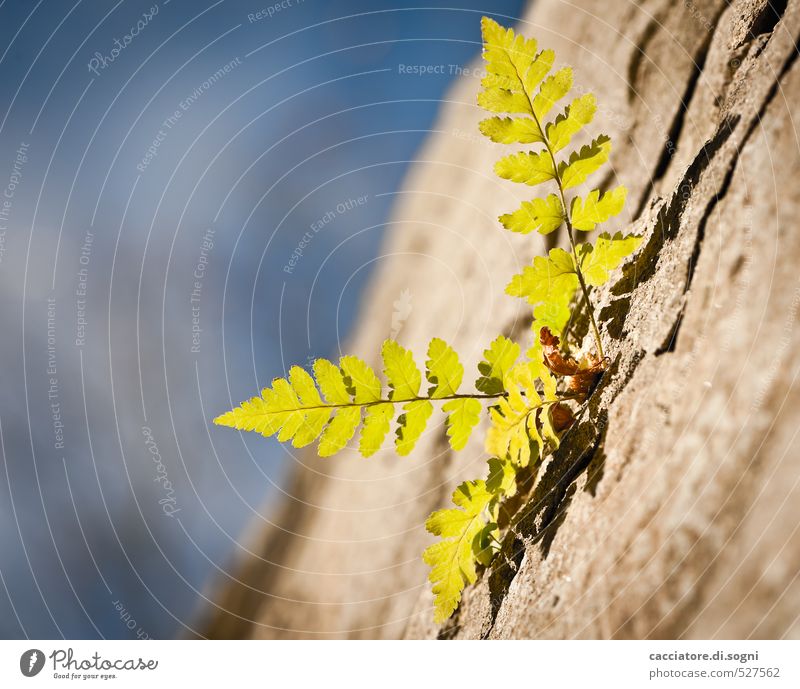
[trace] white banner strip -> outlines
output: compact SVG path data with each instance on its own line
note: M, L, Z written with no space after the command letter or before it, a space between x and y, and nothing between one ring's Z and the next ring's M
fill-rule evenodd
M68 642L50 641L8 641L0 643L0 686L8 687L101 682L118 687L208 686L269 687L346 687L350 689L401 688L405 689L515 686L524 687L642 687L647 686L800 687L800 641L703 642L573 641L440 642L404 641L267 641L263 642L133 641Z

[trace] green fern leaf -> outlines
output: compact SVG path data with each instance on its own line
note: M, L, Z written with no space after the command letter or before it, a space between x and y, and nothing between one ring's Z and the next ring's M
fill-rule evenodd
M291 441L295 447L304 447L319 437L330 417L333 409L323 401L311 376L301 368L295 366L290 370L289 378L275 378L271 388L264 388L261 396L244 402L238 407L214 419L217 425L228 426L240 430L257 432L267 437L275 435L280 442ZM349 403L349 396L345 394L344 403ZM352 436L351 432L343 444Z
M508 457L515 465L523 467L528 465L531 459L531 444L537 445L536 458L540 456L544 444L536 425L536 410L542 406L543 400L535 389L533 369L529 364L518 364L506 378L505 385L508 395L500 399L497 406L490 409L491 426L487 434L485 448L488 453L503 458Z
M484 16L481 21L481 27L484 47L483 56L487 64L487 82L490 86L494 85L492 77L504 77L502 83L504 88L513 88L522 89L522 76L526 75L536 55L537 43L535 39L528 39L521 35L516 35L512 28L506 29L493 20Z
M318 453L320 457L330 457L343 449L354 435L357 428L361 421L361 406L339 408L322 433L318 447Z
M476 382L476 387L480 392L491 395L501 394L504 390L503 383L506 376L513 366L520 355L520 346L502 335L494 340L488 349L484 350L484 360L477 365L481 376Z
M514 276L506 289L506 294L526 299L534 308L533 313L537 330L546 325L555 333L560 335L569 319L569 307L579 284L572 255L560 248L550 250L548 257L538 256L533 259L532 265L525 268L522 273Z
M499 112L532 114L531 103L533 93L551 69L555 58L553 51L546 50L536 54L537 44L535 40L516 35L512 29L506 29L485 16L482 20L482 30L487 74L482 81L483 90L478 97L479 104L490 111Z
M578 281L572 256L564 250L559 248L555 248L549 251L549 257L539 256L534 257L532 265L524 268L522 273L514 276L505 291L508 295L527 299L530 304L534 305L544 302L550 302L560 293L570 292L570 296L578 286Z
M568 93L572 87L573 81L573 75L570 67L565 67L546 79L545 79L533 101L533 115L540 124L556 103Z
M572 153L568 162L565 161L559 164L559 173L562 183L563 189L567 189L583 183L587 178L607 161L611 150L611 139L604 134L594 139L591 144L583 146L580 150Z
M560 337L564 329L569 321L571 312L570 305L574 296L577 286L570 290L553 293L548 301L539 304L533 308L534 324L537 338L541 328L548 327L553 334Z
M465 447L473 429L479 422L482 409L481 403L476 399L467 397L448 401L441 407L448 415L446 421L448 435L452 449L458 451Z
M305 408L301 415L301 420L296 429L292 433L292 427L286 424L281 432L292 438L292 445L298 448L306 446L318 438L330 416L330 409L326 408L312 377L303 369L294 365L290 370L289 378L291 386L301 406ZM277 439L281 440L280 434Z
M546 198L523 202L520 208L513 213L502 215L499 219L506 229L516 233L526 234L535 229L542 234L549 234L559 227L564 222L564 213L562 204L558 196L550 193Z
M445 342L439 338L435 338L429 343L426 376L432 386L429 390L429 398L438 399L455 395L462 382L464 370L459 361L457 353Z
M540 52L532 62L523 80L524 84L524 88L528 96L532 94L544 79L551 69L555 60L555 53L548 49Z
M501 494L507 497L511 497L516 494L517 490L516 482L517 468L510 460L493 457L488 460L489 474L486 483L487 490L496 496Z
M615 189L605 192L601 198L599 190L592 190L585 199L577 197L572 201L571 216L572 224L574 229L585 231L591 231L595 229L596 225L605 222L611 217L620 213L624 206L628 190L623 186L619 186Z
M558 116L554 122L546 126L546 137L549 144L554 153L559 151L568 146L575 134L592 121L597 108L596 98L593 94L588 93L576 99Z
M351 355L340 358L340 366L345 375L345 384L352 395L354 403L361 404L375 402L381 399L381 391L382 387L380 381L371 367L357 357Z
M351 398L347 391L343 376L341 369L326 359L316 359L313 365L314 374L318 384L328 404L332 405L347 404L351 402Z
M547 152L536 153L532 152L522 152L502 157L495 165L495 172L500 177L518 183L534 186L555 178L555 171L552 160Z
M384 440L390 429L390 423L393 417L394 405L390 403L381 403L367 407L359 445L359 450L364 458L369 457L379 450Z
M308 440L309 433L315 428L321 429L330 414L330 409L319 408L324 405L308 373L295 366L290 372L290 379L278 378L274 380L272 388L264 388L261 397L255 397L236 408L214 419L217 425L228 426L241 430L257 432L267 437L277 434L278 440L282 442L292 440L296 447L301 447L314 439Z
M529 118L492 117L479 122L480 131L493 142L502 144L519 143L543 143L544 139L539 128L535 121Z
M427 422L433 411L433 405L427 400L417 400L406 403L403 407L404 413L398 417L397 437L395 442L398 455L405 456L411 452L426 426Z
M428 578L433 585L434 601L434 620L438 624L449 618L459 604L464 587L477 579L473 542L487 523L485 511L493 496L487 489L484 480L464 482L455 491L452 498L458 509L444 509L433 513L426 522L426 528L430 533L443 539L427 548L423 554L423 560L432 568Z
M517 114L531 114L531 109L529 101L523 93L518 93L499 88L494 88L483 91L478 94L478 104L483 108L491 112Z
M412 353L393 340L385 340L382 349L382 356L384 363L384 372L387 378L390 390L389 399L406 400L418 396L421 383L421 374L414 361Z
M634 253L641 243L642 237L632 234L623 237L622 232L617 232L613 237L607 233L603 233L598 237L594 246L587 244L578 245L577 251L585 281L588 285L597 286L601 285L608 281L610 272L618 267L626 257Z

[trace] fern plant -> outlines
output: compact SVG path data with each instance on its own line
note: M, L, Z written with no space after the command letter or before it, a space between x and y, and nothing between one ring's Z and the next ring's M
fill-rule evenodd
M626 197L626 187L567 196L608 161L612 141L603 134L565 154L574 137L591 123L597 108L595 97L589 93L572 100L553 120L547 117L572 88L573 74L568 66L552 73L555 56L552 50L537 50L538 44L484 16L482 26L486 72L477 104L494 114L480 123L480 132L498 144L536 145L536 149L508 154L496 163L495 172L503 179L532 186L550 183L555 190L546 196L524 201L519 208L498 218L510 232L549 234L565 226L569 249L552 248L547 256L538 256L507 284L506 294L525 299L533 310L533 342L523 358L520 345L500 335L485 350L473 391L462 389L464 369L456 352L440 338L430 340L425 367L426 388L412 353L393 340L384 341L381 352L386 389L373 369L356 356L342 356L337 365L323 358L313 363L313 376L296 365L259 395L213 420L217 424L268 435L301 448L319 439L318 454L326 458L345 448L361 426L358 450L367 458L381 447L396 417L395 444L398 455L410 454L438 403L444 416L451 448L463 450L486 405L490 421L484 444L489 457L486 478L463 482L452 495L453 507L435 512L426 520L427 531L441 539L426 549L422 558L430 566L435 622L442 623L457 609L464 587L476 581L480 567L488 566L501 543L500 512L520 488L520 473L558 447L562 433L574 422L575 406L584 403L605 365L601 336L591 301L590 288L600 286L641 243L639 235L601 233L594 242L576 240L576 233L588 233L622 211ZM578 358L570 354L566 336L569 323L585 308L596 349Z

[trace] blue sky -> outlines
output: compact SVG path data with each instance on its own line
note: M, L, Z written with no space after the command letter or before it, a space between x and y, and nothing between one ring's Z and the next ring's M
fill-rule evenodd
M282 374L289 364L332 353L349 330L383 234L391 199L436 115L455 70L479 53L479 19L489 4L459 2L449 9L415 8L400 3L292 1L277 3L189 0L38 2L7 0L0 5L0 79L6 96L0 109L0 186L8 203L0 217L0 300L5 327L0 335L4 366L0 396L3 468L0 472L0 636L7 637L170 637L190 626L211 581L232 565L244 526L275 505L286 477L287 454L276 442L209 427L208 418ZM494 16L517 15L522 2L491 2ZM412 65L437 66L427 75L408 73Z

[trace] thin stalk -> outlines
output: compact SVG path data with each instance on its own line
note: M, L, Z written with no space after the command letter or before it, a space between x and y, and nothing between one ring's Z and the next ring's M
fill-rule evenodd
M589 296L588 289L581 270L573 235L573 230L569 207L568 207L562 181L558 169L558 162L548 140L544 129L534 111L533 100L525 87L524 77L517 71L517 75L529 104L531 115L539 130L553 167L554 178L558 187L561 202L564 212L564 218L574 259L576 272L589 315L599 357L603 360L604 356L599 330L594 315L594 310Z
M271 414L322 409L335 409L353 407L369 407L382 404L401 404L418 401L446 401L458 399L495 399L508 396L506 392L495 394L457 394L435 398L418 396L400 399L382 399L361 403L356 402L305 406L289 409L274 410L267 412ZM560 396L555 400L544 401L541 405L537 405L534 409L562 401L578 399L582 395L570 393Z
M576 273L587 309L600 360L604 359L601 337L595 319L593 306L590 299L587 286L582 272L574 238L571 217L558 167L558 162L538 119L533 112L533 108L531 103L533 117L542 134L546 149L553 165L554 177L558 188L562 206L564 211L564 218L575 265Z

